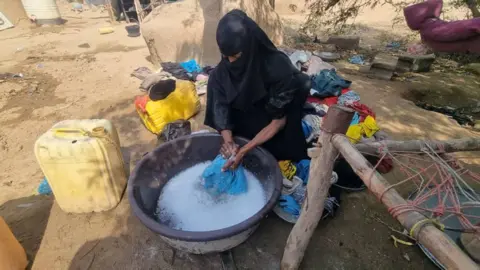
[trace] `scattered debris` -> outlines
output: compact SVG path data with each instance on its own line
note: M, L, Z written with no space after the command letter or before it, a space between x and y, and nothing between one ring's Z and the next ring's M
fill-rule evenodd
M365 63L364 59L362 55L356 55L351 57L350 57L348 61L353 64L362 65L366 64Z
M48 183L46 178L44 178L40 184L37 190L39 194L44 195L48 195L52 194L52 192L51 188Z
M333 44L337 47L341 49L349 50L353 50L358 49L360 40L360 36L332 36L325 42L328 44Z
M4 81L5 80L9 78L22 78L25 76L21 73L10 73L6 72L8 73L0 73L0 80Z
M222 270L237 270L237 267L235 263L233 255L232 250L226 250L228 251L221 252L220 255L222 262Z
M470 114L480 113L480 106L457 108L458 109L448 106L439 106L433 105L423 102L415 102L415 105L426 110L432 111L444 114L451 117L455 120L461 125L469 125L474 126L475 124L473 116Z
M408 254L404 253L403 256L403 258L409 262L411 261L410 256L409 258Z
M83 4L75 2L75 3L72 4L72 11L74 11L79 12L77 13L83 12L84 8L83 10Z
M77 46L80 48L90 48L91 46L90 47L89 43L83 43Z
M375 57L371 66L365 68L360 71L367 74L374 78L386 80L391 80L395 71L397 67L398 61L398 57L395 57L388 54L382 53L378 53Z
M465 69L468 71L476 75L479 75L480 77L480 63L472 63L467 65L466 64Z
M99 33L103 35L105 34L109 34L114 32L116 30L112 27L102 27L98 29Z
M432 65L436 58L434 54L424 55L416 55L407 54L399 56L398 65L396 70L400 72L411 72L409 71L418 72L426 72L430 71Z
M396 41L392 41L388 43L387 43L386 47L389 49L399 50L398 49L400 48L401 44L400 42Z
M132 24L134 25L129 25L125 26L126 31L127 31L129 37L137 37L141 35L140 30L140 26L137 24Z
M32 203L26 203L24 204L20 204L16 206L19 208L28 208L32 206L34 204Z
M131 76L135 77L141 80L143 80L153 73L148 67L140 67L136 69L131 73Z
M410 44L407 49L407 51L409 54L418 55L423 55L427 54L427 53L429 49L422 43L416 43L414 44Z
M339 60L341 57L339 53L325 52L319 52L315 51L313 54L319 57L324 61L329 62L333 62Z
M6 18L4 14L0 12L0 31L3 30L14 27L14 25Z

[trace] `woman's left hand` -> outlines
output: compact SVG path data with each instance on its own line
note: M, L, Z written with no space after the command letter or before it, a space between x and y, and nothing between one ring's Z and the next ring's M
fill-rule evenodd
M245 147L241 147L243 148L240 148L236 155L227 160L227 161L222 169L222 171L225 171L231 169L236 169L241 163L244 157L248 151L247 150Z

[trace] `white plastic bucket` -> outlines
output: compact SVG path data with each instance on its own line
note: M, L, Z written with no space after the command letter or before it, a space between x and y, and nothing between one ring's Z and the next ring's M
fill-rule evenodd
M62 24L63 22L57 5L55 0L21 0L27 15L31 19L32 19L38 24Z

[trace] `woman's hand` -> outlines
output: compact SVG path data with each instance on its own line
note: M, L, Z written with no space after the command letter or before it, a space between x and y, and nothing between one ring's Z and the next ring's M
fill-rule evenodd
M234 156L237 154L239 147L235 142L231 141L224 141L224 142L221 147L220 152L220 153L224 159L230 159L230 157Z
M236 169L241 163L244 157L248 151L249 150L244 147L242 147L237 153L229 158L222 169L222 171L225 171L231 169Z

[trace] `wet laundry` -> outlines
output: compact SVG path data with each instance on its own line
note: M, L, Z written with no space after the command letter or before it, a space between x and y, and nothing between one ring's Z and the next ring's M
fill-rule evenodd
M244 170L243 166L239 166L239 167L235 169L231 169L223 171L222 169L225 164L228 160L223 158L220 154L213 161L205 170L202 175L204 182L204 186L208 191L213 193L213 195L218 195L225 194L236 195L244 193L247 191L247 181Z

